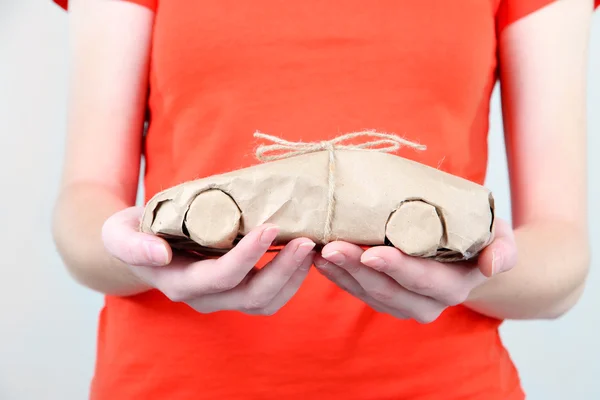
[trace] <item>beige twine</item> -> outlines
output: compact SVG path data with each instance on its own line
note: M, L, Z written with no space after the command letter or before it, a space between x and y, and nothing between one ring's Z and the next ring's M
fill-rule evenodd
M402 145L419 150L425 150L426 146L402 138L395 135L368 130L367 131L348 133L327 141L313 142L291 142L274 136L256 132L253 137L268 140L274 144L259 146L256 152L257 159L261 161L273 161L320 151L328 151L329 155L328 168L328 205L323 237L324 243L328 243L331 238L335 199L335 150L350 150L371 151L391 153L399 149ZM366 138L373 137L377 139L353 145L342 144L354 138Z

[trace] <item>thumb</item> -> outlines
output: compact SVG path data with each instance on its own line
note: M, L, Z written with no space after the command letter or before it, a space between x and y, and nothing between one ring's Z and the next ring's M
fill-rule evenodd
M510 271L515 266L518 257L515 236L510 226L506 221L498 220L496 236L490 245L482 251L479 257L479 268L485 277L490 277L499 273Z
M140 232L138 228L143 211L143 207L136 206L124 209L110 216L105 222L102 227L102 238L104 246L109 253L116 258L127 264L135 266L163 266L170 263L172 256L172 252L165 240L156 236Z

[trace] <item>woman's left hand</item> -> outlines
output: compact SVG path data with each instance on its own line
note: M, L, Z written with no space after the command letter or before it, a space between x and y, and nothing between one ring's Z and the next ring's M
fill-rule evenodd
M493 242L480 253L476 264L469 262L444 263L421 258L408 256L392 246L377 246L364 251L358 246L344 242L334 242L327 244L315 259L315 265L322 274L343 289L366 303L377 311L389 314L402 319L414 319L422 323L430 323L437 319L447 307L457 305L466 301L472 291L492 276L512 269L516 265L517 253L515 239L511 228L506 221L497 220L496 233Z

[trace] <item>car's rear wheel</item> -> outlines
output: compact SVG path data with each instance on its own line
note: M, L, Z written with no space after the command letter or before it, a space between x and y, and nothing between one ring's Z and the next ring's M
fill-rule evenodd
M390 216L386 225L386 238L392 245L406 254L413 256L426 257L430 257L436 255L440 243L444 234L444 226L436 209L433 205L427 203L419 200L410 200L402 203Z
M228 249L233 247L233 243L239 233L241 214L240 209L232 198L221 190L215 189L210 189L199 194L191 203L185 216L184 225L190 238L201 246L216 249Z

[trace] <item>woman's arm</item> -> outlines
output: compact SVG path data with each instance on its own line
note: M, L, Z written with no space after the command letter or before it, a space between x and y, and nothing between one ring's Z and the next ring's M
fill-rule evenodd
M589 252L587 231L585 118L587 49L593 0L564 0L552 4L504 29L500 41L500 71L515 228L498 218L495 240L480 253L477 268L470 263L444 263L406 255L392 246L375 246L364 251L358 246L344 242L334 242L326 245L315 259L315 266L324 276L377 311L401 318L411 318L423 323L433 322L447 307L462 304L480 313L502 319L532 319L555 318L565 313L574 305L582 293L589 267Z
M561 316L574 305L582 293L589 266L589 254L587 224L586 147L586 80L588 56L588 40L593 4L592 0L563 0L548 6L508 27L499 40L502 102L512 198L513 222L519 257L517 264L512 270L494 277L473 291L465 305L481 313L494 317L511 319L554 318Z
M71 67L68 132L60 193L56 203L53 221L53 235L59 252L72 276L83 285L100 292L119 295L133 294L148 289L124 265L106 252L101 239L101 232L104 221L118 210L134 205L138 184L146 96L149 52L153 19L153 11L128 2L93 0L79 1L71 0L69 4L69 17L71 44Z

